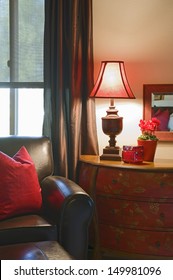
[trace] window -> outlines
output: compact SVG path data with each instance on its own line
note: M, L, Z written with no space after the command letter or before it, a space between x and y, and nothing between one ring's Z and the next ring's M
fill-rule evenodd
M0 136L7 135L42 135L42 130L43 116L44 112L43 107L43 89L44 85L43 80L43 48L44 26L44 0L0 0L0 66Z

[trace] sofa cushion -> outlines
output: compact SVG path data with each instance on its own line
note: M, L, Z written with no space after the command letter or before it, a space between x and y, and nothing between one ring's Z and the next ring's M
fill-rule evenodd
M40 242L31 242L12 245L4 246L0 246L0 259L7 260L71 260L73 259L61 246L58 242L54 241L44 241Z
M33 212L35 213L41 209L42 202L41 189L38 181L38 177L35 168L34 164L29 154L23 145L18 152L12 158L0 151L0 214L0 220L13 216Z
M51 223L43 217L39 215L35 214L26 214L28 215L23 215L3 220L0 223L0 245L6 245L27 242L41 241L48 240L57 240L57 227L56 225Z

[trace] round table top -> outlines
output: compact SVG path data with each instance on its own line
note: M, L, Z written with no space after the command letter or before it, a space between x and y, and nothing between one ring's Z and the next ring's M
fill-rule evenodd
M154 162L147 162L145 161L141 163L135 164L129 163L125 163L122 161L117 161L111 160L113 161L107 160L100 160L100 158L99 156L91 155L81 155L79 160L83 162L98 166L120 168L132 169L141 170L162 171L173 172L173 160L171 159L155 159Z

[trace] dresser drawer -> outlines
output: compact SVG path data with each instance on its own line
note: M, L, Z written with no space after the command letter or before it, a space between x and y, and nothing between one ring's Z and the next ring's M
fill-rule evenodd
M99 223L103 223L109 225L121 227L141 228L146 229L152 229L168 228L173 227L173 203L167 202L162 202L152 201L152 198L145 201L139 201L111 198L106 196L102 196L98 195L96 201L98 215Z
M106 168L102 167L98 169L98 174L96 184L96 194L111 194L118 195L135 196L141 197L164 198L173 198L173 173L164 173L159 172L155 173L151 172L144 172L136 170L131 170L120 168L122 169L116 168Z
M105 225L100 224L99 227L100 238L100 242L102 249L106 248L116 252L118 250L130 253L144 254L148 255L169 256L173 256L173 232L167 231L153 231L137 230L125 228L116 227Z
M93 192L95 192L95 185L96 177L97 167L93 167L92 165L88 164L81 163L79 168L78 183L86 192L92 195Z

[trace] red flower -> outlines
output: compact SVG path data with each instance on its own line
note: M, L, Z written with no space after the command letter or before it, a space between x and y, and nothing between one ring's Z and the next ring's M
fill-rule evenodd
M158 128L160 124L160 121L156 118L152 118L152 119L147 121L145 120L140 120L139 126L141 130L142 134L140 137L141 138L147 140L151 139L153 140L158 138L154 135L154 133Z

